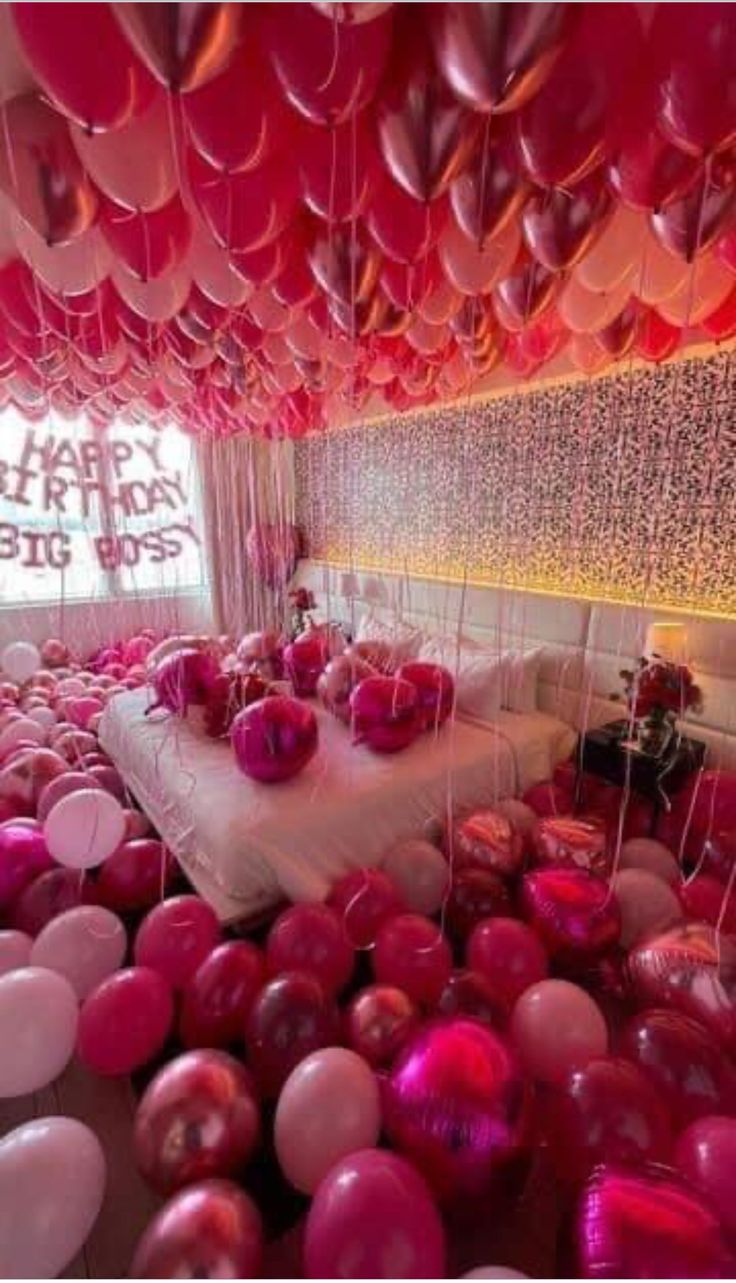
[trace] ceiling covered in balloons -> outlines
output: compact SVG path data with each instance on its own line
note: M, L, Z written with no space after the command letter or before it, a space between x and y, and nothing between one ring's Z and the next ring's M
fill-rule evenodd
M736 333L736 10L729 4L22 4L0 5L0 405L15 404L30 418L86 412L92 424L174 421L188 432L298 437L381 407L403 411L563 368L593 374L622 359L664 360L694 341L724 341Z

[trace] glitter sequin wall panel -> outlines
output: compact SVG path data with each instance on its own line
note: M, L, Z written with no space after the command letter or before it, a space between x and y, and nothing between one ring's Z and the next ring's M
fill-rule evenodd
M736 616L736 431L729 399L733 392L734 352L481 402L458 403L420 414L393 417L309 439L296 447L296 469L299 517L311 557L335 564L470 581L552 593L725 616Z

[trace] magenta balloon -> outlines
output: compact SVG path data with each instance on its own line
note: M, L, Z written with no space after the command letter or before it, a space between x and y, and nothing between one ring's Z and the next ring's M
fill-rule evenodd
M13 906L12 919L14 927L36 937L46 924L58 915L80 904L95 902L95 885L88 879L83 879L78 869L62 868L52 868L38 877L23 891Z
M8 908L38 876L51 868L54 862L48 851L43 833L10 820L0 824L0 908Z
M332 659L326 666L317 681L316 691L323 705L343 722L349 723L351 719L350 696L355 685L366 677L373 675L374 671L370 664L356 657L345 655L341 655Z
M314 711L307 705L287 696L273 696L257 702L238 714L232 725L232 743L237 762L244 773L261 782L272 783L290 779L304 768L316 752L318 743L318 727Z
M418 693L419 719L420 730L438 729L445 722L452 712L454 704L454 681L448 669L436 664L420 661L411 661L398 668L396 675L398 679L407 681L415 687Z
M531 986L546 978L549 966L546 952L537 935L525 924L514 919L501 916L483 919L474 926L469 938L466 951L467 965L490 982L500 1004L510 1013L518 998Z
M661 935L640 944L630 953L628 969L633 991L638 1001L649 1005L673 1008L698 1020L709 1028L726 1048L733 1049L736 1041L736 1008L734 1004L736 989L736 944L730 936L717 936L714 928L706 924L694 923L675 927Z
M310 1052L339 1041L339 1015L334 1002L326 996L316 977L303 972L293 971L279 976L264 985L254 1002L245 1025L245 1041L249 1064L253 1067L262 1095L272 1098L277 1095L293 1068Z
M164 897L174 877L175 865L172 855L159 840L144 837L126 840L100 867L95 886L99 901L111 909L121 912L141 911L151 908Z
M607 1057L592 1060L584 1067L574 1071L552 1103L552 1144L559 1178L574 1183L583 1182L600 1163L613 1163L636 1168L647 1162L665 1162L671 1158L673 1136L668 1108L651 1080L631 1062L621 1058Z
M498 1036L471 1019L440 1020L419 1031L399 1055L389 1075L384 1094L384 1123L390 1141L418 1167L436 1194L445 1201L486 1191L497 1170L522 1149L527 1121L528 1092L514 1053Z
M532 833L531 842L534 862L541 865L583 869L603 876L608 872L609 862L607 837L604 823L596 818L563 815L540 818Z
M447 861L441 851L430 842L417 838L402 842L392 848L385 857L384 868L410 912L430 916L437 914L444 903L451 881L451 872Z
M190 705L206 704L208 693L218 673L216 662L208 653L193 649L183 649L167 656L157 664L152 676L152 682L156 697L155 707L163 707L179 716L185 716Z
M675 1159L677 1166L700 1192L714 1209L731 1240L736 1242L736 1121L732 1116L717 1115L704 1117L692 1123L680 1136L677 1143Z
M327 902L341 918L344 935L355 949L370 948L375 942L377 932L383 923L405 911L407 907L398 888L386 873L372 868L359 868L345 875L333 885Z
M390 1065L397 1055L419 1026L420 1018L417 1007L403 990L387 985L371 985L359 991L351 1001L345 1013L345 1036L350 1046L370 1064L375 1068L384 1068Z
M475 926L484 919L494 916L506 917L512 910L511 894L501 875L482 868L468 867L453 873L445 906L445 924L451 935L462 943L466 940Z
M693 1191L673 1172L656 1168L635 1173L604 1166L593 1176L582 1197L577 1218L576 1237L580 1271L583 1278L727 1278L733 1274L734 1261L715 1216L703 1199Z
M260 1277L263 1252L263 1229L260 1214L252 1199L234 1183L219 1178L199 1182L183 1189L166 1203L149 1224L137 1247L131 1268L131 1277L156 1279L217 1278L249 1279Z
M315 694L319 679L329 659L329 650L328 639L314 629L300 635L284 649L284 662L287 673L291 680L296 694L300 696L310 696Z
M378 982L402 989L416 1002L431 1008L435 1005L449 977L452 967L452 954L448 943L439 926L427 918L413 914L404 914L392 918L382 926L378 934L372 960L375 977Z
M414 740L419 728L419 711L418 692L412 684L394 677L375 676L364 679L353 690L350 701L354 730L358 740L364 742L375 752L390 753L403 750Z
M136 966L116 972L101 983L85 1000L80 1014L77 1053L83 1064L94 1072L106 1076L120 1076L129 1074L151 1060L161 1051L172 1025L174 1008L170 987L162 976L148 968Z
M717 878L704 873L698 873L695 877L681 884L679 891L680 903L686 914L692 920L710 923L730 935L736 934L736 903L728 892L722 881ZM671 924L661 923L660 928Z
M594 1000L581 988L562 979L546 979L526 989L516 1003L511 1020L511 1036L526 1070L542 1082L563 1082L572 1071L586 1065L593 1058L605 1055L608 1044L608 1034L605 1019Z
M350 1154L377 1145L381 1129L381 1105L378 1080L366 1062L355 1052L341 1047L329 1047L313 1053L294 1068L281 1091L274 1120L274 1144L281 1169L288 1181L302 1193L313 1194L322 1180L336 1163Z
M134 944L134 957L137 965L150 968L162 975L173 988L183 988L220 939L220 926L213 909L196 895L182 895L162 902L149 912L139 927Z
M521 891L522 910L529 923L538 934L553 958L568 965L574 965L595 958L617 943L621 928L621 917L616 900L605 882L584 870L553 867L525 874Z
M305 903L292 906L279 916L270 930L266 945L266 964L271 975L298 970L312 975L319 981L327 996L334 996L348 985L354 966L354 951L344 931L338 914L326 905Z
M460 969L452 972L438 1001L437 1008L438 1013L444 1016L472 1019L491 1028L502 1029L506 1026L508 1012L499 998L497 991L491 981L479 972L475 972L469 969Z
M255 1000L266 979L266 962L257 946L246 940L230 940L218 946L207 956L184 988L179 1023L180 1039L187 1048L205 1047L224 1048L242 1040L247 1018Z
M620 1038L620 1052L634 1061L648 1076L669 1108L678 1125L683 1126L704 1115L736 1112L736 1072L730 1060L725 1056L717 1039L705 1026L678 1011L655 1009L640 1013L630 1019Z
M238 1060L224 1052L216 1050L196 1050L182 1055L164 1065L146 1089L136 1112L134 1139L137 1164L144 1177L159 1193L170 1194L184 1186L211 1177L226 1177L240 1173L253 1155L260 1139L260 1118L250 1075Z
M316 1193L307 1217L305 1240L306 1276L312 1278L436 1278L445 1276L446 1264L445 1234L441 1219L427 1185L411 1165L399 1156L383 1150L369 1149L346 1157L328 1173Z

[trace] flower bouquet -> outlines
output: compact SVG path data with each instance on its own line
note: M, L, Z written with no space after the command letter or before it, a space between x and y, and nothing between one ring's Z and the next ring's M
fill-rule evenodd
M688 666L671 662L655 655L649 658L641 658L634 670L622 670L620 674L625 683L625 696L631 716L636 722L638 747L645 752L658 756L666 752L676 731L677 719L689 711L701 712L703 704L701 691L694 681L693 675Z

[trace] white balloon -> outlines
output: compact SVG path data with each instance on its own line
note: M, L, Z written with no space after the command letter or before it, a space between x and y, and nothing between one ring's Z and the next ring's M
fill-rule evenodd
M58 684L56 690L57 696L61 698L74 697L78 697L84 695L86 688L85 683L78 677L69 677L61 680Z
M44 835L49 852L59 863L68 867L82 869L94 867L109 857L123 841L126 828L124 812L118 801L110 794L101 790L83 789L61 798L51 810L44 823Z
M99 1141L91 1130L75 1118L47 1117L30 1121L10 1132L0 1143L0 1278L56 1278L62 1273L82 1248L100 1211L106 1183L106 1162Z
M25 1096L46 1086L61 1074L73 1054L77 1035L78 1013L77 997L67 980L49 969L30 966L8 972L0 980L0 1100Z
M41 656L36 646L29 642L18 641L10 644L5 647L0 655L0 665L9 679L14 682L22 684L29 680L38 670L41 666Z
M0 931L0 976L14 970L28 966L33 942L31 937L20 931L8 929Z

